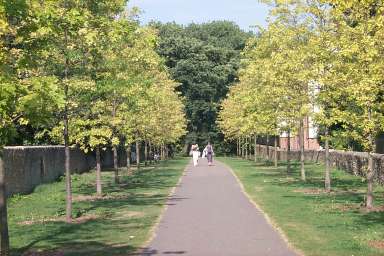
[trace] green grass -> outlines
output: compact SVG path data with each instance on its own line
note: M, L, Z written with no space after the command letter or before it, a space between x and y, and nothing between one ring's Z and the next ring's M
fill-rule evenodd
M26 252L42 251L47 252L64 252L64 255L121 255L136 251L149 239L151 231L161 213L169 193L176 184L184 169L189 159L185 158L180 158L161 163L154 168L144 168L132 176L128 176L122 173L121 184L117 186L113 181L113 172L103 172L103 191L105 195L105 200L89 200L86 196L91 196L95 194L95 172L78 175L73 175L73 190L75 199L82 195L83 201L74 202L74 215L81 218L83 223L71 224L66 224L63 220L65 213L65 186L64 179L58 182L37 187L31 195L20 195L10 198L8 206L10 235L12 255L20 255Z
M380 207L382 211L370 212L365 211L363 206L366 187L366 183L362 179L338 170L332 170L332 180L333 192L329 194L323 193L323 165L313 164L307 164L306 168L307 174L307 182L300 181L298 162L294 163L292 175L287 176L286 167L283 163L278 169L264 163L256 164L252 162L233 158L220 158L219 160L231 167L243 184L247 192L251 197L286 235L291 244L308 256L331 256L335 255L339 256L348 255L375 256L384 255L384 249L378 249L372 246L372 242L384 245L384 207ZM375 206L384 206L383 187L375 186Z

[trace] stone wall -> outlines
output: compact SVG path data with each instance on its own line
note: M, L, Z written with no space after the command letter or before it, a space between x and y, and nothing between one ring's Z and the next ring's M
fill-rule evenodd
M43 183L48 183L56 180L64 174L64 146L29 146L27 147L22 146L18 147L4 147L4 162L6 186L8 196L19 193L31 193L35 187ZM94 152L86 154L78 148L70 148L70 166L72 173L81 173L86 172L94 168L96 164ZM101 159L103 168L113 168L113 157L112 150L102 151ZM122 149L118 152L119 166L126 166L126 152Z
M351 174L358 176L365 176L366 170L368 163L368 153L364 152L341 151L337 150L330 150L330 161L332 166L339 169L343 170ZM374 160L375 178L380 184L384 184L384 154L374 154ZM305 150L305 161L324 163L325 161L325 150ZM270 160L274 159L274 147L269 147L262 145L257 145L257 154L261 157L267 159L268 155ZM287 151L282 149L277 149L278 160L287 161ZM291 159L299 161L300 159L300 151L295 150L291 152Z

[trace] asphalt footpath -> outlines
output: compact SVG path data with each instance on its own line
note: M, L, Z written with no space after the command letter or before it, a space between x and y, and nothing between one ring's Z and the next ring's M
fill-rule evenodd
M287 245L279 234L266 220L263 215L249 200L243 193L239 184L229 169L219 162L215 162L213 166L208 166L206 159L200 159L198 167L193 167L190 163L187 167L179 185L168 201L168 206L156 230L154 238L144 251L142 256L161 255L226 256L291 256L296 255Z

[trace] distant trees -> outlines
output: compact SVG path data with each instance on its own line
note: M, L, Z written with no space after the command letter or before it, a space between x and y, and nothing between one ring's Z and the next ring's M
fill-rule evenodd
M218 144L222 144L223 137L217 127L215 122L217 115L220 100L224 98L228 91L228 89L237 79L237 72L240 62L240 53L251 34L243 32L237 25L231 22L218 21L202 24L191 24L187 26L183 26L172 23L165 24L153 23L151 26L159 30L159 43L156 51L165 59L165 64L169 68L172 78L181 84L177 89L184 98L187 118L191 121L188 124L188 133L185 139L186 146L194 142L201 143L205 143L210 139L217 145L216 148L219 153L223 148Z
M366 174L368 185L366 207L372 209L373 203L372 187L374 178L373 155L375 148L375 138L383 129L383 87L383 31L384 22L382 18L384 7L375 1L298 1L288 1L287 3L268 1L274 8L272 12L274 16L267 29L261 31L256 38L250 39L243 53L244 58L239 83L231 89L227 99L223 101L219 124L225 135L234 139L251 134L259 133L273 135L273 128L279 133L284 132L300 134L301 154L301 177L305 181L305 174L303 152L303 120L305 116L312 116L325 131L326 160L325 185L326 191L330 191L331 187L329 164L329 144L332 138L348 137L360 143L369 156L369 162ZM335 131L330 128L336 125L343 128ZM314 112L314 106L319 110Z

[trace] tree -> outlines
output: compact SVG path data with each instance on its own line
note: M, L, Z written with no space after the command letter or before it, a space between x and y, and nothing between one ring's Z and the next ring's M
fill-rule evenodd
M336 24L336 32L339 36L336 45L337 53L336 57L332 63L331 71L328 76L336 84L343 84L343 86L334 91L334 98L337 98L338 102L335 109L331 113L334 119L341 123L344 129L342 136L349 136L362 144L364 150L368 152L368 166L366 174L368 187L366 205L368 209L373 207L373 186L375 173L373 163L373 154L375 151L375 138L383 129L383 102L382 98L383 56L383 47L382 43L383 37L382 29L384 25L382 17L384 10L383 6L377 5L376 1L353 2L345 1L332 1L334 7L331 14L333 19ZM340 72L336 77L335 72Z
M231 84L236 81L240 60L240 51L245 47L245 42L250 35L240 30L238 26L230 22L225 22L218 21L204 24L192 24L184 27L173 23L163 24L156 23L151 25L159 30L159 42L157 50L160 55L165 58L165 63L170 70L172 78L181 84L177 89L181 93L184 98L187 118L190 122L188 124L188 133L184 139L185 146L184 151L187 152L188 144L195 143L206 143L209 139L216 144L216 152L222 151L220 144L224 138L216 126L216 120L219 107L219 103L226 95Z
M30 49L25 42L17 43L18 39L30 36L33 31L25 28L28 6L21 3L14 4L10 1L4 1L0 3L0 119L0 231L1 235L0 250L1 255L9 255L9 242L7 220L7 210L4 166L2 156L3 146L8 144L17 134L17 128L23 126L29 125L36 128L45 126L54 117L53 110L61 107L64 101L55 78L47 76L41 76L30 68L31 63L28 59Z

